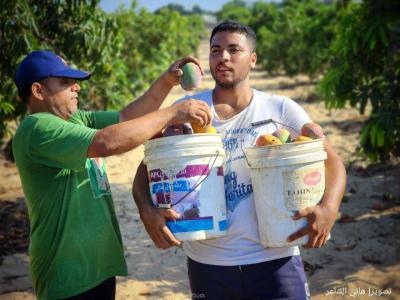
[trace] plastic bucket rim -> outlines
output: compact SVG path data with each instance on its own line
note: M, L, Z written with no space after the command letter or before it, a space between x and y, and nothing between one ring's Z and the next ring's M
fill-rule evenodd
M163 137L159 137L148 140L144 143L144 145L149 144L156 142L160 142L162 140L171 140L184 137L189 138L195 136L210 136L215 137L219 136L222 140L222 134L218 133L197 133L193 134L187 134L175 135Z
M327 154L324 150L323 153L307 153L302 155L298 155L291 157L284 157L278 158L274 157L267 159L269 158L264 157L267 162L260 163L255 160L259 160L259 158L248 158L246 164L248 169L272 168L288 167L301 164L322 162L327 159Z
M251 149L265 149L279 147L284 147L286 148L292 146L296 146L319 142L322 142L326 139L320 138L322 139L315 139L308 141L295 142L287 143L277 145L273 145L255 146L255 145L248 147L244 148L244 150Z

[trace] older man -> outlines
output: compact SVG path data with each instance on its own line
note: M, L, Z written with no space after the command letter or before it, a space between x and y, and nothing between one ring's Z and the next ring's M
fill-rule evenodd
M57 55L49 51L33 51L19 64L15 78L20 97L28 106L30 113L21 123L13 140L13 150L28 208L31 229L30 258L31 271L34 289L39 299L59 299L71 297L75 299L115 299L115 276L127 276L127 271L120 232L105 168L102 157L123 153L140 145L165 127L193 120L205 124L210 122L210 110L204 102L191 100L157 111L163 101L182 74L181 67L187 62L196 60L189 58L179 60L157 79L145 94L118 112L89 112L78 110L80 85L77 81L90 79L89 73L71 68Z

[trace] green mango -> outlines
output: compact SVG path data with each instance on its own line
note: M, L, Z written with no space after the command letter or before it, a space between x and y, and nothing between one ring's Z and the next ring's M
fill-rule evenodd
M185 90L190 91L195 89L200 85L202 76L201 72L199 68L196 64L190 62L185 64L182 68L183 74L180 78L180 83L181 87Z

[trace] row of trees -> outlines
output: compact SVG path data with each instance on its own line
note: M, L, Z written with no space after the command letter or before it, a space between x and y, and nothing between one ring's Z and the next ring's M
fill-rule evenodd
M328 108L343 108L347 105L357 106L362 114L370 104L369 117L362 129L360 144L363 153L373 161L383 161L392 156L400 156L400 97L399 93L400 61L400 5L398 0L375 1L371 0L355 1L345 0L329 1L307 0L286 0L278 4L259 1L249 6L243 0L234 0L224 5L217 15L220 20L235 19L254 27L258 37L258 55L261 66L272 74L284 72L289 75L307 74L313 79L320 79L317 90ZM71 63L94 73L90 83L84 81L81 98L85 108L117 109L141 92L175 59L194 52L198 45L204 26L201 17L193 12L203 13L199 7L189 11L178 5L169 5L152 13L145 10L137 11L135 0L129 9L121 8L115 13L107 14L99 8L99 0L15 0L1 2L0 18L0 140L6 135L8 122L24 115L25 109L17 100L16 92L12 79L17 63L30 51L36 49L49 49L58 53Z
M64 57L70 64L93 73L91 81L82 83L81 98L83 107L93 109L117 109L139 94L177 58L194 53L199 44L204 25L200 16L194 14L183 16L174 10L165 8L153 13L143 10L137 11L135 0L129 9L121 8L116 13L108 14L99 8L99 0L16 0L12 1L1 1L0 22L0 141L9 131L7 126L10 120L18 120L25 114L26 110L17 99L17 93L13 81L14 72L19 61L32 50L41 49L51 50Z
M223 6L218 15L219 19L235 19L248 24L256 31L258 39L257 51L260 65L272 74L283 72L291 76L302 73L308 75L313 79L323 77L316 89L328 108L343 108L348 104L359 108L360 113L364 113L368 103L371 107L369 117L362 129L360 143L362 152L373 161L383 161L393 156L400 157L400 2L396 0L376 1L372 0L354 1L347 0L329 1L305 0L301 1L287 0L277 4L260 1L248 6L245 1L233 0Z

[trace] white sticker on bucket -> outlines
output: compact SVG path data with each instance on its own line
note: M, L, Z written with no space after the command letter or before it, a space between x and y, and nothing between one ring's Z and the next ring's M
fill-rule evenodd
M325 189L325 179L324 168L301 169L283 172L284 192L283 190L285 207L290 211L294 212L307 207L314 206L320 201Z

